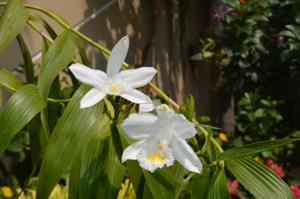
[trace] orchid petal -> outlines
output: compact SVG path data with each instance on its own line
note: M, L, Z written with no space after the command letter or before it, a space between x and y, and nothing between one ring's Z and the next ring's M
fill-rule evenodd
M115 75L118 74L119 71L126 57L129 46L129 40L128 36L124 36L124 37L120 39L116 45L114 46L108 59L107 70L107 74L110 78L111 77Z
M80 81L87 85L99 88L103 85L107 78L107 75L103 72L102 71L90 68L82 64L76 63L78 64L72 64L69 68L76 78Z
M153 123L159 118L153 114L147 113L138 114L134 113L135 114L131 114L128 118L124 120L123 124L121 126L125 131L126 134L130 137L137 140L144 139L148 138L149 137L159 130L159 127L153 125Z
M123 80L126 84L132 88L137 88L142 87L146 85L151 81L153 77L157 72L157 71L155 68L151 67L140 67L142 68L128 70L124 70L120 72L117 76L119 78Z
M199 159L196 154L193 150L187 143L185 140L181 139L176 136L175 135L171 143L171 146L173 150L173 153L175 157L180 163L184 167L188 170L197 173L201 173L202 169L202 165Z
M151 103L151 99L148 96L141 92L135 89L130 89L125 92L120 94L120 96L134 103L140 104L145 103Z
M151 112L153 110L154 110L155 107L154 107L153 103L142 103L144 104L139 104L139 111L140 113Z
M94 88L90 90L83 96L83 97L80 102L80 108L86 108L94 105L103 99L106 95L106 94Z
M122 157L122 162L124 162L128 160L136 160L137 158L137 156L143 147L143 146L145 142L145 140L140 140L142 141L139 141L133 144L128 146L123 152Z
M174 119L175 119L175 122L173 124L173 128L175 131L177 136L182 139L187 139L192 137L196 135L197 133L196 128L195 130L195 125L191 122L186 119L182 114L177 114Z

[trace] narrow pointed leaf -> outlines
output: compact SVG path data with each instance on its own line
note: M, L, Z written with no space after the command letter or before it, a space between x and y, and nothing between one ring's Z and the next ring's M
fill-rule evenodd
M238 147L228 150L221 154L220 155L219 159L226 160L238 158L251 155L268 150L278 147L283 146L292 142L294 142L300 140L300 138L293 138L289 139L282 139L263 141L250 144L244 146Z
M235 177L254 197L258 199L293 199L294 197L288 185L279 177L271 170L262 164L258 162L253 159L246 157L247 158L242 158L230 160L226 161L226 165L228 169Z
M24 62L24 66L26 78L28 83L33 83L35 82L34 69L34 65L32 61L31 53L30 53L28 48L22 36L18 34L17 39L19 46L20 47Z
M24 86L17 90L4 107L0 114L0 154L2 154L14 136L36 115L42 110L43 110L46 105L45 101L41 97L36 86L29 84Z
M227 179L225 174L224 169L218 171L217 172L216 170L215 175L211 181L212 183L209 188L210 189L206 189L209 190L208 197L206 198L211 199L231 199L231 198L227 185Z
M10 0L7 4L5 8L4 12L1 16L0 21L0 54L2 53L5 48L9 45L22 30L24 26L25 26L29 15L27 10L23 5L21 1L22 0Z
M211 180L212 176L211 175L210 168L208 167L204 167L201 174L196 174L193 178L191 186L191 197L192 199L207 198L208 196L208 190L211 188L209 187Z
M95 130L95 126L100 118L99 117L103 107L103 103L99 103L99 104L90 108L80 109L80 101L83 95L90 89L85 86L81 86L76 92L71 99L54 129L45 152L39 176L37 191L37 199L47 199L50 193L58 181L65 171L71 164L74 158L75 150L81 150L82 145L86 141L85 136Z
M75 46L72 33L68 31L65 31L57 37L53 44L52 44L47 52L43 61L42 62L40 74L38 81L38 86L40 90L42 96L46 98L50 90L51 85L54 80L61 70L62 70L68 66L68 65L71 61L75 53Z

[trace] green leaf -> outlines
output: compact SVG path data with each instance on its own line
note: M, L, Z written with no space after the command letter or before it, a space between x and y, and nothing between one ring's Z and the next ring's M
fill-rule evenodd
M49 25L47 21L42 18L41 16L36 14L30 13L29 16L29 20L32 21L39 22L45 29L53 40L54 39L58 36L57 35L53 28Z
M1 16L0 23L0 36L1 34L0 41L0 54L2 53L5 48L9 45L22 30L23 28L26 24L28 17L28 12L21 2L21 0L10 0L7 4L4 12Z
M150 190L154 199L158 199L162 198L166 199L170 198L171 199L175 198L174 196L175 190L167 176L167 173L162 169L163 170L158 170L154 173L150 173L146 171L144 171L144 175L146 182L146 183Z
M183 104L180 106L180 111L188 120L192 120L193 119L194 111L194 100L193 96L189 94L185 99Z
M17 90L15 94L10 98L0 114L0 130L1 128L0 135L1 139L0 140L0 154L2 154L14 136L36 115L42 110L43 110L46 105L45 101L40 97L38 90L35 85L27 84L29 85L24 86Z
M288 185L279 177L271 170L262 164L250 158L240 158L238 159L230 160L226 161L226 165L229 170L235 177L254 197L258 199L293 199L294 197Z
M97 193L103 191L103 184L105 180L102 179L105 174L105 170L107 155L108 154L110 130L108 123L107 125L102 126L102 130L94 131L90 132L85 138L87 141L78 152L73 160L70 177L69 198L83 198L81 199L90 198L97 198ZM103 120L109 121L107 115L103 114L98 121Z
M104 198L117 198L118 190L121 187L121 183L124 177L125 171L125 169L120 160L117 154L118 152L118 148L121 145L120 140L116 140L119 142L114 141L119 137L118 133L115 128L112 132L113 135L111 135L110 139L108 157L107 162L106 171L108 182L106 185L106 197ZM114 136L118 136L115 139Z
M17 38L18 43L21 50L22 56L23 56L25 72L26 78L28 83L34 83L36 79L35 80L34 71L34 65L32 61L31 53L30 53L26 44L22 36L20 35L18 35Z
M253 155L254 154L272 149L278 147L288 144L292 142L300 140L299 138L292 138L290 139L282 139L263 141L254 143L239 147L234 148L226 151L224 153L220 154L219 159L226 160L238 158L245 156Z
M208 167L204 167L201 174L196 174L193 178L191 186L191 199L207 198L208 196L208 191L210 188L211 176L210 168Z
M0 71L0 85L6 88L12 92L14 92L19 88L22 86L22 82L14 75L8 70L4 68L1 68Z
M67 106L54 129L45 152L39 176L37 191L37 199L46 199L57 182L66 170L68 166L70 166L74 158L75 150L80 150L86 140L85 137L94 131L102 131L97 127L99 126L98 122L101 122L102 126L106 124L106 120L100 120L99 116L103 109L103 104L102 102L92 107L84 109L80 109L79 106L80 101L84 94L89 90L87 86L81 86L76 92Z
M227 185L227 180L224 169L214 172L216 173L211 181L212 183L209 188L208 199L231 199L231 198Z
M62 70L70 63L75 53L75 45L73 40L73 36L71 32L67 30L58 36L47 52L41 66L40 71L40 75L38 81L38 88L40 89L41 95L45 98L46 98L50 90L51 85L55 78L59 73Z
M71 61L75 53L75 45L73 41L73 36L71 32L67 30L58 36L47 52L40 68L40 74L37 85L39 89L42 96L46 99L50 91L53 82L61 70L63 70ZM48 138L50 129L49 131L47 109L41 113L41 118L43 129L45 135L46 141Z

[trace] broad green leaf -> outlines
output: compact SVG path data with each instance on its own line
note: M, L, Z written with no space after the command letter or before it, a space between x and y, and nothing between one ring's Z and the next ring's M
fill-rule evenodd
M39 89L42 96L46 99L51 89L51 85L61 70L63 70L71 61L75 53L75 45L73 41L73 36L71 32L67 30L58 36L47 52L43 61L40 68L40 74L37 85ZM47 140L50 133L48 119L47 110L44 110L41 114L41 119L44 133Z
M102 130L98 128L99 116L102 111L103 107L103 103L102 102L92 107L84 109L79 108L80 101L82 97L89 89L85 86L81 86L76 92L71 99L54 129L45 152L42 163L41 169L39 174L39 178L37 190L37 199L46 199L49 195L51 191L62 175L65 171L71 164L74 158L75 151L80 150L82 146L86 140L85 137L89 134L96 130ZM103 126L105 121L101 120L100 122L103 122Z
M24 66L26 78L28 83L33 83L35 82L34 69L34 65L32 61L31 53L30 53L28 48L22 36L18 34L17 39L19 46L20 47L24 62Z
M285 145L290 143L296 141L300 140L300 138L294 138L290 139L282 139L263 141L251 144L246 145L244 146L238 147L228 150L221 154L220 155L219 159L226 160L238 158L251 155L268 150Z
M10 0L7 4L5 8L4 12L1 16L0 21L0 54L2 53L5 48L9 45L22 30L23 28L26 24L28 17L28 12L21 2L21 0Z
M209 187L211 180L212 176L211 175L210 168L208 167L204 167L201 174L196 174L193 178L191 186L191 199L207 198L208 196L208 190L211 188Z
M158 199L162 198L167 199L169 198L172 199L176 196L174 196L175 191L173 186L169 179L168 179L166 174L164 170L162 169L163 170L158 170L154 173L151 173L147 171L143 171L146 183L149 188L154 199Z
M17 90L11 98L10 98L0 114L0 154L2 154L14 136L36 115L42 110L43 110L46 105L45 101L40 97L38 90L35 85L28 84L24 86Z
M96 196L98 191L105 191L102 189L104 181L103 177L105 174L105 168L109 145L109 138L110 134L109 121L107 115L103 114L98 121L100 123L101 119L107 121L107 125L100 126L100 130L93 131L86 136L86 142L78 152L75 157L72 164L70 179L69 194L69 198L75 199L76 198L84 199L87 198L97 198Z
M117 130L113 130L117 128L111 127L113 128L111 137L110 138L109 149L107 163L106 167L106 171L108 182L106 189L106 198L117 198L118 189L121 187L121 183L124 177L125 171L125 169L120 160L117 154L118 153L118 149L117 149L121 144L121 143L120 140L115 141L115 139L118 139L119 136ZM120 144L120 145L116 146L116 144ZM114 138L115 135L117 138Z
M41 95L45 98L46 98L50 90L51 85L54 80L61 70L62 70L67 67L70 62L71 62L73 57L75 53L75 45L73 40L73 36L71 32L67 30L58 36L47 52L43 61L42 62L40 69L40 75L38 81L38 88L40 89Z
M235 177L254 197L258 199L293 199L294 197L288 185L270 169L258 162L250 158L246 157L247 158L243 158L228 160L225 162L228 169Z
M4 68L1 68L0 71L0 85L6 88L12 92L14 92L19 88L22 86L22 82L14 75L8 70Z
M207 190L209 190L208 197L206 198L211 199L229 199L231 198L227 185L227 180L224 169L220 170L217 170L212 180L211 179L212 184L210 186Z

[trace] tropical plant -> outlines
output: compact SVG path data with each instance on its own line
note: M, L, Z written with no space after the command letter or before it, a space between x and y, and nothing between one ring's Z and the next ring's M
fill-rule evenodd
M32 170L27 180L11 193L7 187L3 187L3 194L25 197L29 193L40 199L47 199L52 194L62 193L62 198L129 198L231 198L227 185L226 172L230 172L255 198L294 198L289 186L270 169L251 157L257 153L297 141L299 138L262 141L224 151L214 136L218 128L202 124L194 116L194 101L192 96L188 96L183 104L179 106L160 89L152 83L149 83L156 72L153 68L135 68L124 62L129 42L127 37L122 38L116 45L111 52L104 47L68 25L65 21L52 12L33 5L24 4L19 0L12 0L0 3L4 7L0 21L0 53L17 37L24 60L23 69L27 80L23 83L9 71L3 68L0 71L0 85L12 94L0 113L0 154L5 154L14 137L23 132L28 133L30 154L32 161ZM35 69L29 50L20 33L27 24L43 38L43 54L38 75L34 73ZM89 43L108 59L107 73L87 67L88 63L86 52L81 43L83 41ZM154 105L146 94L136 89L147 84L162 100L162 105ZM46 15L65 30L58 35L40 14ZM61 71L71 76L71 82L62 88L58 76ZM138 112L138 109L145 110L144 106L150 107L151 113ZM42 25L44 30L39 29L37 24ZM76 56L78 51L80 59Z

